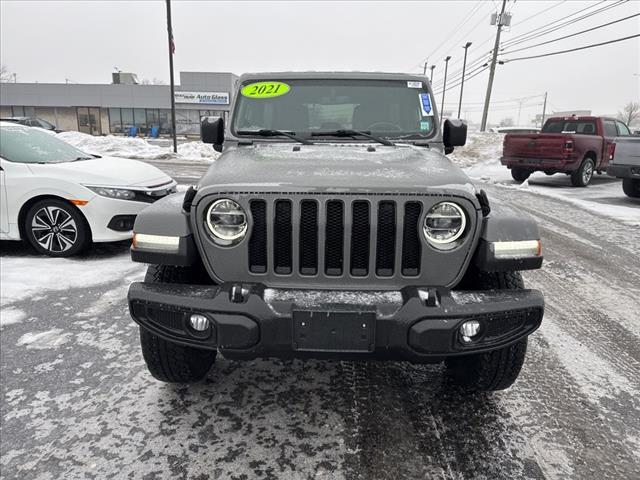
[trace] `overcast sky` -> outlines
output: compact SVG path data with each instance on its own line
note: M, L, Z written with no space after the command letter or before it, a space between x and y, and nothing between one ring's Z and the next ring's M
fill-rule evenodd
M450 54L449 79L461 68L464 42L472 41L467 63L480 68L493 44L496 28L490 25L490 16L500 5L501 1L357 2L217 2L172 0L176 71L216 71L236 73L289 70L353 70L421 73L425 59L436 65L434 83L437 92L444 73L444 57ZM168 80L165 1L26 1L0 0L0 61L23 82L49 82L110 83L113 67L137 73L139 78ZM509 63L497 67L490 121L511 116L517 123L519 98L537 96L523 101L520 123L525 124L542 109L542 94L548 91L548 110L592 109L595 113L615 113L631 100L640 100L640 37L606 46L568 54ZM572 18L573 13L585 9L581 16L617 2L613 1L508 1L506 10L512 13L512 25L503 32L502 41L511 43L531 32L541 32L553 21ZM562 50L601 42L640 33L640 16L584 34L508 55L504 59ZM640 12L640 1L625 2L541 37L512 46L512 50L584 30ZM463 116L478 121L487 84L488 70L465 82ZM446 92L445 104L455 110L459 93L459 86Z

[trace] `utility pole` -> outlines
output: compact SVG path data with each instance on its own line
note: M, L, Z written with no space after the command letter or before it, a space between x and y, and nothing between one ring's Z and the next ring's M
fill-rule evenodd
M520 126L521 113L521 109L524 102L524 100L519 100L518 103L519 103L518 114L517 126Z
M436 67L436 65L431 65L430 69L431 71L430 80L431 84L433 82L433 78L434 70Z
M440 113L441 125L442 123L444 111L444 102L446 90L447 73L448 69L448 64L449 60L453 57L449 56L448 56L444 59L445 61L445 65L444 82L442 96L442 105Z
M171 113L171 120L173 144L173 152L177 154L176 118L175 107L175 90L174 77L173 56L175 51L172 30L171 7L171 0L166 0L167 21L168 39L169 58L170 78Z
M546 110L547 98L547 93L549 92L545 92L544 99L542 116L541 123L541 129L543 125L544 127Z
M465 75L467 55L467 51L468 49L472 44L472 42L468 42L461 48L464 48L464 55L462 75L460 94L458 111L457 118L460 118L462 101Z
M484 132L486 129L488 113L490 102L491 92L493 84L498 53L500 42L501 30L502 30L504 14L507 0L503 0L501 9L501 13L497 17L497 32L493 52L488 83L483 112L480 130Z

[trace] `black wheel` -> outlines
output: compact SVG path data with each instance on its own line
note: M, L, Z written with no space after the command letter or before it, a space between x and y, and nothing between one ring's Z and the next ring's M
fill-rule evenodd
M594 161L590 158L585 158L579 168L575 171L571 173L571 182L574 187L586 187L590 182L592 178L594 173L595 165Z
M140 339L143 356L148 369L152 376L161 381L173 383L192 383L202 380L211 368L215 360L217 352L179 345L165 340L140 327ZM201 268L152 265L147 270L145 282L154 283L186 283L191 284L202 283L204 273Z
M524 362L527 346L527 338L507 347L487 353L468 355L460 357L453 357L445 361L448 373L455 383L472 392L482 392L503 390L511 386L518 377ZM524 288L524 282L519 272L501 272L497 273L477 273L475 280L476 288L489 290L496 289L516 290Z
M623 190L626 195L633 198L640 198L640 179L622 178L622 184Z
M513 179L519 182L523 182L527 180L531 174L532 172L528 170L520 168L512 168L511 170L511 174Z
M51 198L38 201L29 208L24 218L23 230L27 240L35 249L39 253L54 257L67 257L77 254L87 247L91 240L90 230L85 218L75 206L63 200Z

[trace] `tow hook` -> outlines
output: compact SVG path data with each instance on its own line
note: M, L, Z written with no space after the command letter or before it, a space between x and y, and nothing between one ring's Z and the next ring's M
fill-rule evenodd
M439 306L440 302L438 291L434 288L430 288L426 289L418 289L419 296L422 302L428 307L435 307Z
M249 295L250 291L248 288L240 284L235 284L231 287L230 294L230 301L234 303L241 303L245 302L247 296Z

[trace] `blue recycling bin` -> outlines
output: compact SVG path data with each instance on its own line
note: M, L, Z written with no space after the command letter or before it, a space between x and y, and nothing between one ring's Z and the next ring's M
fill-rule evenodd
M148 135L152 138L158 138L159 136L159 127L157 126L152 126L151 130L150 131L150 135Z
M129 136L132 137L136 137L138 132L138 128L137 126L133 126L129 128Z

